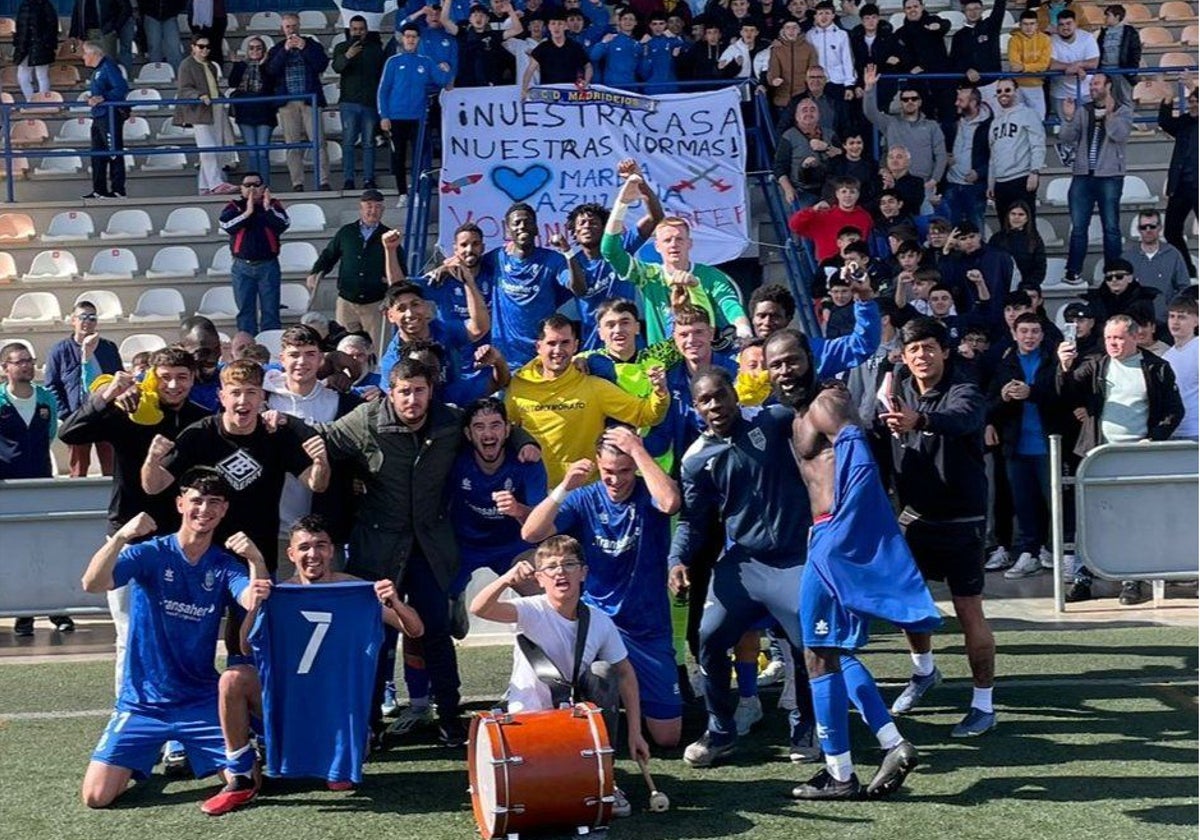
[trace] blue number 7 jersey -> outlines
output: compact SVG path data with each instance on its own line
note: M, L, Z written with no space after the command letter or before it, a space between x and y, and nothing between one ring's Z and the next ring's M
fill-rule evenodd
M268 775L278 777L315 777L335 781L361 782L361 768L366 756L375 671L383 636L380 605L369 582L348 582L312 585L277 585L263 604L249 638L261 679Z

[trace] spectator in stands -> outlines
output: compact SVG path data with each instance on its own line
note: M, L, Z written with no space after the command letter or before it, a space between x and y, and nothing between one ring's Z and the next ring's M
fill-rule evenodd
M385 198L378 190L368 189L362 193L359 203L359 218L339 228L319 256L306 280L311 297L315 301L320 281L336 264L338 268L335 319L350 332L367 332L377 346L382 346L384 339L380 305L387 287L385 254L382 238L391 228L382 222Z
M36 74L37 92L44 94L51 90L49 69L56 57L58 41L58 18L54 3L49 0L22 0L17 10L14 32L12 42L13 48L12 61L17 67L17 81L25 100L30 101L34 94L33 78Z
M1076 346L1077 356L1081 358L1092 354L1105 352L1102 345L1102 337L1096 329L1096 319L1094 310L1089 303L1081 301L1073 301L1067 305L1063 311L1063 319L1066 324L1075 324L1076 330Z
M616 31L605 34L589 51L589 58L593 65L595 81L612 87L626 88L637 82L637 67L642 55L642 44L632 36L639 25L638 14L628 6L616 10Z
M939 210L953 225L965 219L981 230L987 205L990 158L989 138L993 117L991 109L981 98L981 90L971 85L959 85L956 97L957 120L947 127L945 138L950 155L950 162L946 170L942 201ZM977 0L973 0L965 8L981 8ZM1002 6L1002 0L997 0L997 7Z
M881 110L876 100L877 67L871 66L864 70L864 112L867 118L883 132L885 144L889 149L894 146L903 146L911 155L910 171L925 181L925 193L927 198L933 195L946 169L947 157L945 136L938 124L920 113L922 93L910 83L900 84L900 116L893 116ZM920 0L906 0L906 12L912 4L923 9Z
M895 189L885 189L879 193L875 212L872 217L872 226L867 238L872 258L886 262L894 256L894 250L901 242L911 240L915 241L918 237L917 230L910 217L903 213L903 200Z
M1065 144L1077 144L1068 197L1071 221L1071 229L1064 282L1075 285L1086 282L1081 273L1088 242L1088 230L1094 207L1098 207L1103 232L1103 252L1106 260L1118 259L1121 254L1120 203L1127 163L1126 146L1133 128L1133 111L1130 104L1114 99L1111 79L1102 73L1095 73L1090 80L1091 101L1078 106L1073 99L1064 100L1062 110L1065 121L1060 137Z
M1177 116L1173 114L1173 99L1164 100L1159 109L1157 126L1175 139L1170 161L1166 189L1168 199L1165 214L1164 238L1184 256L1189 276L1195 278L1197 273L1190 249L1184 237L1184 226L1189 214L1199 217L1198 198L1200 194L1200 170L1197 163L1199 140L1197 128L1200 123L1200 100L1197 88L1193 88L1187 93L1186 110Z
M603 12L604 18L603 23L590 20L578 7L570 8L572 0L567 0L564 4L565 10L564 14L566 26L565 37L569 40L574 42L584 49L586 55L588 50L608 31L608 13L606 8ZM554 12L552 8L546 14L547 30Z
M507 26L503 29L493 28L487 7L478 3L471 5L467 23L451 20L451 7L444 3L441 9L441 23L447 33L457 39L458 49L457 75L453 80L457 87L476 87L503 84L511 58L503 47L504 42L523 34L523 26L512 3L504 2L502 7L508 17Z
M816 53L816 63L825 69L827 76L827 93L833 101L842 100L842 113L846 118L846 102L853 102L855 98L854 90L856 75L849 35L835 23L835 10L832 0L822 0L815 5L814 26L805 34Z
M409 178L407 159L408 145L412 144L415 156L421 122L425 119L429 104L427 85L430 80L440 88L452 82L451 67L444 62L436 65L418 51L420 38L419 28L413 24L406 24L401 35L402 48L386 61L377 92L381 129L389 135L391 146L391 165L398 189L397 209L407 207ZM460 74L462 67L470 65L468 60L460 65Z
M1154 311L1154 304L1147 300L1141 300L1130 307L1128 313L1134 320L1139 332L1138 339L1138 345L1140 349L1150 352L1161 357L1170 346L1157 338L1158 323L1155 318Z
M663 11L654 11L648 17L648 34L642 38L643 52L638 71L639 77L650 86L645 89L649 94L677 93L678 87L672 83L678 79L677 67L681 55L688 45L681 37L670 32L668 25L668 15ZM683 3L678 3L675 8L686 7ZM518 69L518 79L523 75Z
M1197 301L1181 294L1175 298L1168 307L1168 329L1174 344L1161 355L1170 364L1178 386L1184 411L1182 421L1172 435L1172 439L1200 440L1200 354L1196 337L1197 328L1199 324Z
M1054 103L1061 125L1065 126L1072 120L1067 111L1068 106L1073 114L1078 106L1089 101L1091 97L1091 71L1097 67L1099 62L1099 47L1094 36L1078 28L1075 12L1068 8L1059 13L1056 34L1052 39L1050 69L1064 74L1051 79L1050 96ZM1058 152L1064 166L1071 167L1076 150L1073 144L1060 135Z
M900 197L902 205L901 210L903 215L914 218L922 214L922 210L926 197L926 187L925 180L910 171L911 155L906 147L899 145L893 145L888 148L883 167L879 170L877 180L880 189L893 191Z
M524 31L523 35L503 42L504 48L513 55L515 62L515 79L522 80L530 60L529 53L546 38L546 28L544 19L538 16L532 16L527 14L523 20ZM656 51L656 58L653 72L657 74L665 71L662 63L664 59L662 53ZM670 78L674 78L674 60L669 50L664 54L669 61ZM540 84L540 77L535 72L532 82L535 86ZM664 40L671 40L674 36L664 36ZM656 81L666 77L655 76ZM667 89L659 88L660 93Z
M1104 13L1105 26L1101 28L1097 39L1100 50L1099 69L1107 71L1128 70L1135 70L1140 66L1142 57L1142 43L1136 27L1125 24L1126 10L1124 6L1117 4L1105 6ZM1130 98L1129 94L1136 82L1136 75L1113 72L1108 74L1118 83L1123 100Z
M1154 303L1155 318L1161 326L1167 323L1167 305L1182 291L1190 286L1187 266L1183 256L1174 246L1163 240L1161 235L1162 217L1157 209L1141 210L1137 216L1137 224L1139 243L1126 249L1122 256L1132 267L1134 277L1142 286L1158 290Z
M375 368L375 355L372 342L365 333L350 333L343 336L337 345L337 352L343 355L348 362L346 369L351 383L350 390L367 402L375 401L383 394L380 375Z
M71 16L69 35L76 43L84 41L96 44L103 54L112 57L120 56L120 64L124 67L128 78L133 76L132 57L133 30L135 26L132 7L129 0L75 0ZM57 32L57 20L53 31Z
M229 125L224 104L212 102L222 96L220 85L221 68L208 59L211 43L206 36L197 36L192 40L191 53L179 66L177 98L187 100L200 100L200 104L179 104L175 106L173 123L178 126L194 126L196 147L200 149L233 145L233 137L227 130ZM198 187L200 195L237 193L238 188L224 180L218 153L200 152L199 159Z
M281 328L280 307L281 270L278 259L281 235L290 226L290 220L281 202L273 198L258 172L247 172L242 177L240 197L230 200L219 216L220 229L230 236L232 256L232 283L238 310L236 324L239 331L255 336L260 328L259 311L261 307L261 326L264 331Z
M792 294L783 284L771 283L758 286L752 294L748 305L755 338L764 339L790 325L795 315L796 302Z
M223 52L225 34L228 24L228 15L226 11L225 0L191 0L187 3L189 28L193 39L198 36L207 37L214 46L210 52L209 59L220 65L224 65L225 59Z
M122 369L122 364L116 343L101 337L98 331L97 309L93 303L85 299L76 302L70 320L72 335L54 344L48 355L44 375L45 386L54 396L57 402L59 420L64 419L77 410L84 401L92 383L102 374L113 374ZM91 445L70 446L70 476L75 477L87 476L90 463ZM105 443L97 443L95 447L103 475L113 475L113 448Z
M1015 72L1043 73L1049 69L1052 57L1052 44L1050 36L1038 28L1038 10L1026 9L1020 16L1017 29L1012 32L1008 47L1009 70ZM1021 103L1035 112L1041 122L1046 114L1045 79L1040 76L1022 76L1014 79Z
M898 68L901 72L918 75L922 73L950 73L951 69L945 38L950 29L950 21L926 11L923 0L904 0L904 19L895 34L906 60L906 65ZM917 85L919 93L923 87L925 111L930 119L945 124L953 119L953 107L954 89L951 81L939 80L921 83L910 79L908 83Z
M997 215L1003 225L1010 207L1019 201L1025 204L1028 224L1032 228L1035 223L1034 209L1036 205L1040 173L1045 164L1046 141L1043 120L1044 106L1041 113L1027 105L1018 98L1015 79L1000 79L996 86L996 106L988 135L990 153L987 182L988 197L995 202Z
M860 23L850 31L850 42L856 74L856 97L861 100L864 95L864 69L871 64L878 68L880 77L877 81L877 95L883 102L891 102L895 94L895 83L887 78L898 70L904 61L899 44L889 23L880 19L880 11L876 3L866 3L859 10Z
M990 247L1006 252L1012 259L1023 283L1039 289L1045 280L1047 265L1045 245L1034 224L1030 207L1023 201L1018 200L1009 205L1006 213L999 218L1000 230L987 242Z
M1100 286L1083 294L1084 298L1088 300L1099 322L1106 322L1108 318L1118 314L1131 314L1132 308L1144 301L1150 302L1161 293L1156 289L1148 288L1139 283L1134 276L1132 264L1126 259L1118 258L1113 260L1105 260L1103 267L1103 281Z
M774 115L780 113L794 97L807 92L806 73L809 68L818 64L815 51L801 31L800 22L788 19L782 24L779 36L771 45L767 76L767 83Z
M680 58L680 78L693 81L715 80L724 78L724 74L717 68L723 51L720 24L708 18L701 25L704 33L686 51ZM697 87L692 87L688 90L704 89Z
M151 62L165 62L177 71L182 58L182 46L178 22L178 16L184 12L186 5L182 0L139 0L137 8L140 15L141 26L146 38L147 48L145 59Z
M822 132L829 136L841 136L846 122L844 100L832 97L827 91L827 75L825 69L818 64L809 67L805 74L806 92L795 95L784 109L777 123L777 132L781 134L794 124L796 109L800 101L810 98L818 104Z
M266 71L267 48L263 39L256 36L247 41L247 60L233 63L229 75L229 85L233 88L231 98L242 98L270 96L274 92L271 78ZM243 141L248 145L268 145L274 128L277 124L278 102L256 102L232 105L232 111L241 131ZM268 148L248 151L249 170L261 173L265 185L270 186L269 174L271 166Z
M835 178L833 185L835 205L823 200L809 208L798 211L790 217L788 224L793 234L811 239L814 245L817 260L821 261L838 254L837 237L846 226L857 228L861 236L865 237L870 233L873 223L870 213L858 204L859 186L855 178Z
M755 56L762 47L759 41L758 22L753 18L747 17L740 23L739 36L731 40L722 53L718 62L718 70L722 72L725 78L749 79L757 78L755 67Z
M840 153L837 136L827 136L822 133L817 104L810 99L799 102L795 111L795 124L780 136L776 149L773 171L789 208L797 210L813 206L822 199L829 162Z
M582 79L586 83L590 83L593 73L593 67L583 46L567 38L565 18L561 12L550 11L547 21L550 37L537 46L530 54L530 61L523 78L520 82L523 93L528 91L534 74L538 75L541 85L562 84L574 84Z
M322 126L318 112L314 127L314 112L307 95L315 94L317 109L325 108L326 102L320 77L330 62L322 44L313 37L300 34L299 16L293 13L284 13L282 17L282 37L268 52L267 67L276 94L302 95L307 98L287 101L279 104L278 117L286 143L299 143L306 138L320 147L319 190L330 190L328 156L325 152ZM287 150L287 163L293 191L298 192L304 189L303 149L296 148Z
M981 0L962 0L961 6L965 19L963 26L952 34L949 57L952 71L964 73L968 82L977 87L983 102L990 106L994 104L996 79L983 80L982 76L1002 73L999 41L1006 16L1006 0L996 0L985 20Z
M339 97L338 106L342 124L342 156L344 176L343 190L355 190L355 174L354 145L361 140L364 189L375 189L375 152L374 137L379 118L376 105L376 96L384 66L383 48L377 33L368 33L366 19L359 14L350 19L348 39L334 47L332 62L333 70L339 74Z
M1043 32L1050 33L1056 30L1064 12L1070 12L1077 19L1079 28L1086 31L1091 29L1087 21L1086 8L1088 4L1079 0L1068 0L1063 4L1042 3L1036 9L1038 17L1038 29Z
M860 128L851 128L851 133L842 138L842 153L828 161L827 170L826 195L831 190L834 180L840 177L850 177L856 179L860 186L859 203L865 207L870 205L876 197L879 168L878 162L867 153L867 134Z
M1014 262L1008 253L983 243L980 229L971 223L960 223L944 249L946 257L939 265L944 283L953 290L959 311L977 317L995 331L1003 328L1003 297L1011 287Z
M104 102L125 101L129 88L115 60L104 52L99 44L89 41L82 48L84 65L94 70L89 85L89 94L86 101L91 107L92 122L90 136L92 151L113 151L118 153L108 156L92 157L92 191L83 199L126 198L126 179L123 136L124 124L130 113L127 107L107 106Z

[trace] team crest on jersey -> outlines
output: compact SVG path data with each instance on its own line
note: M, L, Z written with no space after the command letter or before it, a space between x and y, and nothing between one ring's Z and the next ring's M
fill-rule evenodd
M174 582L174 574L173 569L168 567L164 571L164 581L170 583Z
M239 449L216 464L216 468L236 491L243 490L260 477L263 471L262 466L245 449Z
M765 451L766 441L765 435L761 429L755 428L748 433L748 437L751 443L760 451Z
M600 522L605 525L609 524L609 517L607 512L600 512L598 517Z
M829 633L830 629L828 622L823 619L819 619L814 626L814 633L817 635L826 635Z
M473 488L470 479L467 477L463 477L461 484L461 489L464 490L469 491Z
M215 577L212 570L206 571L202 585L203 589L210 592L213 590L215 583Z

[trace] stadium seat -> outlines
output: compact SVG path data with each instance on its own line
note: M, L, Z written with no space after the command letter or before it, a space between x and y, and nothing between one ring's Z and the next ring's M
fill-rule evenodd
M162 85L175 83L175 73L170 64L166 63L155 62L142 65L135 79L135 84L144 87L152 85Z
M326 218L320 205L311 203L301 203L286 207L290 221L288 233L314 233L323 232L326 227Z
M48 105L52 104L61 105L64 101L62 94L59 91L48 91L36 93L27 101L32 104L43 105ZM40 107L36 109L29 109L33 112L43 115L54 113L62 109L56 109Z
M965 16L961 11L953 10L942 10L937 12L938 15L950 23L950 28L949 33L962 28L965 22Z
M241 24L237 14L230 13L228 16L228 21L226 29L227 32L239 31L241 28Z
M280 13L272 11L255 12L251 17L246 28L250 32L281 32L282 21Z
M69 280L79 274L78 267L74 256L71 252L63 250L47 250L39 253L33 258L29 271L21 278L25 281L50 281Z
M168 246L159 249L153 256L151 264L146 273L147 279L155 279L171 277L193 277L199 272L200 266L198 257L194 249L188 246Z
M1185 27L1182 31L1180 37L1180 43L1192 46L1200 45L1200 25L1193 23Z
M1177 41L1168 29L1162 26L1147 26L1139 29L1138 32L1142 41L1143 47L1156 46L1166 46L1175 44Z
M1065 277L1065 270L1066 262L1065 258L1057 257L1052 257L1047 259L1047 269L1043 287L1056 286L1062 285L1063 278Z
M1156 106L1166 99L1173 98L1172 84L1156 79L1143 79L1135 85L1132 95L1134 102L1139 105L1148 106Z
M1169 0L1161 4L1158 17L1162 20L1176 22L1194 22L1198 15L1192 4L1181 0Z
M130 322L166 321L178 323L186 307L182 296L178 290L171 288L152 288L146 290L140 295L134 310L129 316Z
M1197 64L1197 59L1194 54L1179 52L1168 52L1160 55L1158 66L1160 70L1169 71L1173 68L1193 66ZM1183 74L1176 72L1162 72L1161 77L1169 79L1174 79L1187 74Z
M186 168L187 164L187 158L185 153L181 151L174 151L157 154L147 155L145 161L142 165L142 170L174 171ZM163 146L161 149L179 150L180 146Z
M13 302L10 314L0 322L5 327L21 326L61 321L62 315L58 301L54 294L49 292L27 292L19 295Z
M79 71L75 66L68 64L53 64L50 68L49 72L50 80L52 87L60 89L74 87L80 84L81 79Z
M88 117L77 117L63 121L56 137L56 141L72 143L89 143L91 134L92 118Z
M24 157L14 157L11 164L14 177L23 177L28 174L30 167L28 159ZM7 178L7 169L3 162L0 162L0 179Z
M317 10L310 9L308 10L302 10L298 12L301 30L306 32L321 31L329 28L329 22L324 12Z
M321 115L322 129L323 133L328 137L341 135L343 130L340 112L335 111L322 111Z
M18 275L14 259L11 253L0 250L0 282L5 282L15 280Z
M40 119L23 119L12 123L10 130L11 142L15 145L30 145L43 143L50 139L48 128L45 122Z
M90 268L82 277L87 282L103 281L130 280L139 269L136 256L131 250L123 248L112 248L97 252L93 258Z
M1146 5L1139 2L1127 2L1123 4L1126 10L1125 23L1129 24L1141 22L1147 22L1154 19Z
M129 91L126 97L127 101L134 101L148 103L148 104L132 106L133 110L153 110L159 107L162 97L159 91L154 88L137 88Z
M82 157L78 155L62 154L60 155L43 157L38 166L34 168L34 175L52 175L77 174L84 166ZM69 152L74 150L63 150Z
M308 311L310 296L306 286L302 283L282 283L280 291L281 308L285 310L288 315L301 315Z
M1087 25L1096 28L1104 26L1105 22L1103 8L1099 6L1091 5L1087 5L1082 8Z
M142 352L153 352L166 347L168 343L158 334L140 333L127 336L119 345L119 354L124 363L129 364L135 355Z
M237 308L231 285L210 287L203 295L195 315L207 317L213 320L229 320L236 317Z
M272 361L278 361L281 350L281 338L283 333L282 329L260 331L255 337L255 342L262 345L269 349Z
M1001 56L1007 56L1008 46L1012 36L1012 31L1005 31L1000 34L999 45Z
M110 322L119 320L123 315L123 308L119 296L111 290L93 289L81 293L76 296L73 306L78 304L82 300L90 301L96 308L98 319L103 322Z
M1157 202L1158 198L1150 193L1149 187L1141 177L1133 175L1126 175L1124 179L1123 191L1120 203L1124 205L1135 204L1152 204Z
M279 261L282 272L288 272L308 274L318 257L318 253L315 247L309 242L286 242L282 244L279 256Z
M346 32L342 30L333 35L329 43L328 48L329 53L332 54L336 47L347 40Z
M1059 177L1051 180L1047 185L1045 202L1052 205L1061 205L1065 206L1068 202L1068 196L1070 184L1070 177Z
M205 236L211 231L212 224L206 211L199 207L180 207L171 211L162 229L159 233L160 237Z
M326 141L324 148L324 154L330 168L339 168L342 162L342 152L340 143L333 141ZM304 151L303 159L305 167L311 169L313 165L313 157L310 149Z
M194 138L194 128L189 126L179 126L174 124L172 116L163 120L156 134L157 139L169 139Z
M336 83L328 83L323 86L323 92L328 104L332 106L338 104L340 99L340 86Z
M0 218L0 242L30 241L36 236L33 219L25 213L1 213Z
M1060 245L1063 243L1063 239L1059 236L1052 223L1043 216L1038 216L1036 220L1036 228L1043 241L1043 244L1048 247Z
M100 239L105 240L140 238L149 236L153 230L153 223L148 213L140 209L123 209L115 212L110 216L105 230L100 233Z
M1103 233L1100 219L1098 215L1093 215L1089 223L1088 230L1088 245L1098 245L1102 243L1103 239Z
M148 122L145 118L137 116L131 116L125 122L123 133L123 138L126 143L144 141L150 139L151 133L150 127Z
M231 275L232 265L232 257L231 250L229 245L222 245L215 254L211 263L206 272L209 277L227 277Z

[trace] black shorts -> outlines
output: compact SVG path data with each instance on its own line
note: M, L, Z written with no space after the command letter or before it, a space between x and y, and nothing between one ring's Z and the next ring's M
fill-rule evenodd
M981 595L984 588L984 572L985 554L984 537L985 523L934 523L918 519L910 519L902 515L900 519L901 528L919 569L926 580L946 581L953 596L965 597Z

